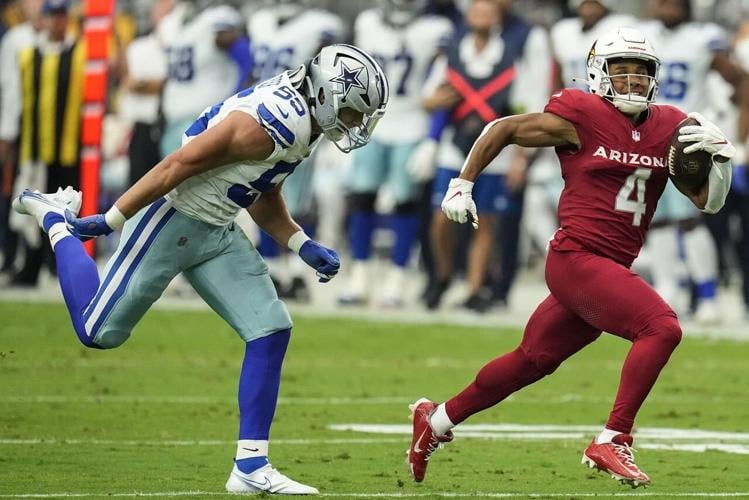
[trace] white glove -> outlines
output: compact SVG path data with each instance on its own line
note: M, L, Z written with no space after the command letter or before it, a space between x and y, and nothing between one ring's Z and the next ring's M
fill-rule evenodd
M681 127L680 134L678 138L680 142L690 142L694 143L684 149L684 154L689 154L700 150L704 151L712 156L718 156L730 160L735 155L736 151L735 147L730 143L723 132L714 124L709 121L699 113L695 112L690 112L687 117L695 119L701 124Z
M449 219L455 222L462 223L470 221L475 230L478 228L478 217L475 203L472 198L472 194L473 182L458 178L453 178L450 182L446 193L441 205L442 210Z
M709 214L716 214L723 206L730 190L732 177L732 166L731 161L719 162L714 160L711 170L708 177L708 198L702 211Z
M409 157L407 163L407 169L413 180L417 182L425 182L431 180L434 176L436 168L436 159L438 148L438 142L431 138L427 138L417 145Z

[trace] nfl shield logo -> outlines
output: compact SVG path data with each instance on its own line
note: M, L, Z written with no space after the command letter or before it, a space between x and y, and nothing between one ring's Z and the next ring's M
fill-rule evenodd
M640 132L635 130L633 130L632 133L632 138L634 142L639 142L640 140Z

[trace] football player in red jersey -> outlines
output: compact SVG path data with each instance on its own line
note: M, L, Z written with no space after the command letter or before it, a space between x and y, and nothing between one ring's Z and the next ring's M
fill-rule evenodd
M413 437L407 458L415 481L422 481L432 452L452 438L451 428L478 412L499 403L513 393L553 372L563 361L599 337L605 331L633 342L624 362L615 402L604 429L585 450L582 463L609 472L613 477L634 487L651 483L649 477L637 467L631 450L633 425L636 414L682 336L676 314L647 283L629 269L641 247L658 200L668 180L664 157L673 132L686 115L675 107L654 105L659 61L645 35L631 28L621 28L598 39L591 48L587 63L590 93L568 89L552 96L543 113L516 115L489 123L473 147L458 178L453 179L442 203L443 212L454 222L479 224L472 198L472 184L484 168L508 143L528 147L555 146L565 183L558 208L560 227L551 241L546 264L546 280L550 293L529 318L519 347L487 363L465 389L441 405L422 398L412 405ZM684 192L703 211L714 213L722 207L732 179L730 159L736 151L720 130L697 113L691 114L701 124L682 127L679 141L689 143L684 152L703 150L712 155L713 163L707 182L696 192Z

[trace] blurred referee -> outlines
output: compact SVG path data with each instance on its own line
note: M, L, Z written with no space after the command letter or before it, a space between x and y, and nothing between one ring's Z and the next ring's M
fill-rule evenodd
M17 122L19 126L19 173L14 190L17 195L25 188L38 189L44 192L53 192L59 187L70 185L79 190L80 184L80 128L85 57L85 46L69 33L69 0L45 0L43 8L43 29L35 44L18 52L17 97L21 105ZM14 277L12 284L19 286L35 286L47 246L46 239L40 235L39 230L12 216L11 226L23 234L26 248L26 257L23 269Z

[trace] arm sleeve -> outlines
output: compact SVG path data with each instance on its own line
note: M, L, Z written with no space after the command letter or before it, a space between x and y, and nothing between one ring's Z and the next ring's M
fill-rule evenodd
M242 90L248 82L254 66L252 53L250 47L250 41L248 37L244 36L237 39L229 48L227 52L230 58L234 61L238 68L238 75L236 87L236 92Z

